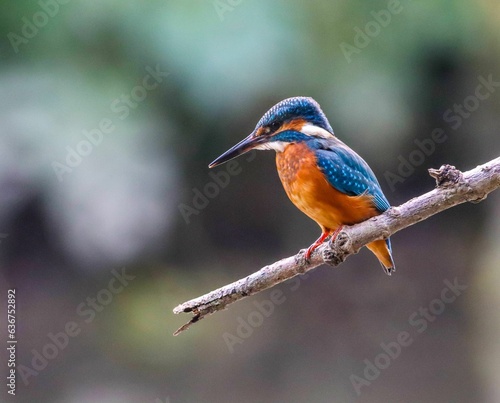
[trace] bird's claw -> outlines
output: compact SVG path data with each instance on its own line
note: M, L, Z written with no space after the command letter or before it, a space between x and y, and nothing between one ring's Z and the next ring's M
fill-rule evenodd
M296 262L298 266L303 267L309 263L310 263L310 260L306 257L307 255L307 249L301 249L297 255L295 257L295 262Z

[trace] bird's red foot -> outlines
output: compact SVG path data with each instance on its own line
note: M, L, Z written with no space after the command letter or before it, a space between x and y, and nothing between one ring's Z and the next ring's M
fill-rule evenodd
M321 236L306 250L305 255L305 260L309 260L312 253L315 249L319 247L330 234L330 232L322 232ZM333 242L342 229L344 225L340 225L331 235L331 241Z
M329 235L329 232L323 232L319 238L306 250L305 255L305 259L308 260L309 260L312 253L316 248L320 246Z
M331 239L330 243L331 242L333 242L336 238L342 229L343 229L344 225L340 225L333 233Z

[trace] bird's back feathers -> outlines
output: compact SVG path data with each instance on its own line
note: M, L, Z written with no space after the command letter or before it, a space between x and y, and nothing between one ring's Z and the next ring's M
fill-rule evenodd
M357 196L365 194L370 195L376 208L381 212L385 211L391 206L383 193L379 183L370 167L361 157L341 141L336 138L330 139L315 139L308 142L308 146L315 151L318 167L322 170L330 185L341 192L351 196Z

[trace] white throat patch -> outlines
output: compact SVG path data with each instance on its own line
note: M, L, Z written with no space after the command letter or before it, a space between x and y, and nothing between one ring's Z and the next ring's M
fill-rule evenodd
M277 152L283 152L288 143L280 141L272 141L255 147L255 149L262 150L274 150Z

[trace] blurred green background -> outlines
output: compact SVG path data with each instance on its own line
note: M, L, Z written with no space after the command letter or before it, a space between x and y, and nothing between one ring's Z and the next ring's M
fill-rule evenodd
M426 169L450 163L465 171L500 155L500 4L496 1L274 1L225 0L215 1L40 1L0 3L0 228L1 340L6 340L7 289L16 288L17 326L17 402L500 402L500 270L500 193L495 193L478 205L461 205L393 236L394 256L398 270L391 278L384 275L375 258L365 249L336 269L322 268L277 287L281 296L269 305L273 291L263 292L203 321L176 338L171 334L189 318L172 315L173 306L237 279L313 243L320 229L289 202L279 182L271 151L238 158L238 169L229 175L226 165L209 172L207 164L250 132L265 111L283 98L300 95L312 96L321 104L337 136L363 156L375 171L390 202L395 206L434 187ZM382 346L394 346L401 332L408 332L412 341L390 359ZM451 302L442 302L447 280L468 287ZM8 356L2 348L2 372L6 377ZM430 140L435 129L441 132L440 144ZM12 401L4 385L0 401ZM434 312L427 320L421 308ZM384 369L367 371L370 363ZM426 155L417 144L427 144Z

